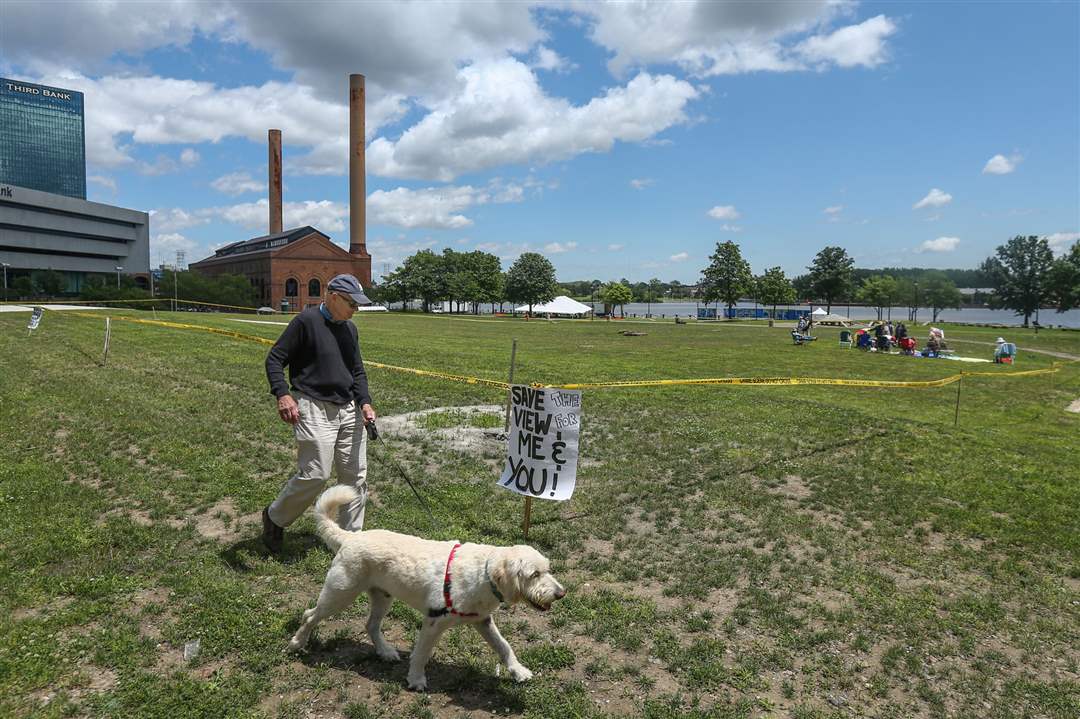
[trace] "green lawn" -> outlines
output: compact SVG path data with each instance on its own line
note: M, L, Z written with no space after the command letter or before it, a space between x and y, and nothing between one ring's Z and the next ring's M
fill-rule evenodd
M25 313L0 316L0 716L351 717L625 716L672 717L1077 717L1080 707L1080 416L1063 410L1080 396L1080 362L1053 375L964 378L958 427L953 427L957 385L933 389L705 386L586 390L577 491L567 503L536 502L529 541L548 555L570 595L542 617L522 607L499 613L500 627L537 679L522 686L494 674L494 657L471 631L449 632L428 668L429 694L404 690L405 666L379 663L363 630L364 605L320 627L304 656L282 654L302 610L312 605L331 559L306 517L289 530L284 558L270 558L256 542L258 514L288 476L295 456L290 430L276 417L263 372L265 345L211 334L114 321L108 365L101 367L103 321L50 312L30 337ZM1050 367L1058 358L1024 348L1080 355L1080 332L1007 330L1021 349L1016 368L871 355L838 347L835 330L821 330L816 344L793 347L787 329L754 323L556 322L391 314L357 316L365 360L505 381L512 339L518 339L516 380L546 383L750 376L928 380L966 370L997 373ZM490 434L502 427L498 418L442 409L415 421L411 434L383 429L388 445L368 452L374 498L368 524L429 537L504 544L521 542L521 499L495 486L501 449L491 437L465 449L454 438ZM369 372L377 410L387 420L404 412L504 402L497 390L373 368ZM274 339L281 326L237 323L228 315L158 312L158 317ZM944 327L961 355L989 358L998 329ZM387 621L387 637L407 650L420 617L398 604ZM432 522L387 459L413 476L435 510ZM199 654L185 662L184 644L198 639Z

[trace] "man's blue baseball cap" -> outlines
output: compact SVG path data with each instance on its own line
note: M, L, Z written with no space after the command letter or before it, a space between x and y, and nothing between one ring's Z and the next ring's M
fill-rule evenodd
M359 282L356 277L350 274L340 274L331 279L327 286L328 291L338 292L348 296L358 305L371 305L371 300L364 294L362 286Z

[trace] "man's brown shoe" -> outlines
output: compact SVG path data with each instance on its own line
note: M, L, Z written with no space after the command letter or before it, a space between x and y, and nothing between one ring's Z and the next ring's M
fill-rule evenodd
M269 507L265 507L262 513L262 532L261 539L266 548L273 554L280 554L283 547L283 541L284 529L273 522L269 515Z

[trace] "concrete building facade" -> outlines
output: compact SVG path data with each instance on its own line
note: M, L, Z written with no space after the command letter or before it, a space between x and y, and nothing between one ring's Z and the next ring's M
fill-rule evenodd
M133 275L140 286L149 287L149 217L147 213L12 185L0 184L0 262L6 265L9 286L15 277L54 270L64 273L67 293L78 293L89 276L97 275L112 278L118 274Z

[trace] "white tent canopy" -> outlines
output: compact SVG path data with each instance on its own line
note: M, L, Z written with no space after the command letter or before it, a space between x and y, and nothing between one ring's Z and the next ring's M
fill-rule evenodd
M533 314L544 314L577 315L584 314L592 311L591 307L566 296L558 296L548 303L533 305L532 310ZM522 312L526 312L530 310L528 304L515 308L515 311Z
M846 317L834 314L828 313L822 308L818 307L811 314L811 318L814 323L820 325L837 325L845 327L851 323L850 319Z

